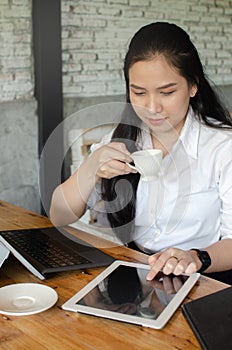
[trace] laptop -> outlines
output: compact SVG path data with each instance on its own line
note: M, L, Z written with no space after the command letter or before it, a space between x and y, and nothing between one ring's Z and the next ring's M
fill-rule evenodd
M10 252L9 251L4 245L0 243L0 267L2 266L4 262L8 257Z
M44 279L53 273L110 265L115 259L88 243L67 232L64 228L49 227L49 228L22 229L18 230L4 231L0 232L0 241L24 266L36 276L41 279Z

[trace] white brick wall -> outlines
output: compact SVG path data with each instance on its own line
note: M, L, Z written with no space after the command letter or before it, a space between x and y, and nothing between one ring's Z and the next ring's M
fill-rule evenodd
M62 0L62 51L63 67L63 88L65 97L109 96L123 94L125 90L122 71L124 57L128 43L135 31L144 25L156 20L175 22L189 32L199 52L209 77L217 84L224 85L232 84L232 0L142 0ZM34 75L33 68L32 43L31 0L0 0L0 101L10 101L16 99L27 99L33 96Z
M144 25L157 20L174 22L188 31L199 52L204 66L210 78L217 84L232 84L232 0L177 0L97 0L78 0L62 1L62 30L64 39L63 46L63 55L65 54L63 89L65 97L75 97L78 93L79 97L102 95L120 94L124 93L124 84L122 72L123 60L128 43L135 31Z
M33 70L32 45L31 14L31 0L1 0L0 3L0 79L0 101L10 101L16 99L27 99L33 96L34 83Z

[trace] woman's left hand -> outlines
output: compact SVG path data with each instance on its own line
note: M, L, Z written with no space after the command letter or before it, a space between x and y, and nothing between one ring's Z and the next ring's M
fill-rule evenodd
M169 248L164 251L151 255L148 259L150 266L150 270L147 276L147 280L152 280L158 273L158 272L162 270L164 274L168 275L172 273L177 276L183 274L189 275L195 272L200 269L201 263L194 251L188 250L187 251L176 248Z

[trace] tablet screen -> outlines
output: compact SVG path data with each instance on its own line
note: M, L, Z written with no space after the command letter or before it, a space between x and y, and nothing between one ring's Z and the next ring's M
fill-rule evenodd
M152 281L147 281L146 277L150 267L147 265L129 262L116 261L108 267L93 280L64 304L62 306L63 309L71 311L80 312L137 324L158 329L163 327L173 314L187 295L198 279L200 275L196 273L189 276L164 275L161 271Z
M184 276L165 275L161 272L151 281L146 281L146 275L148 271L144 269L120 265L81 299L76 303L94 308L102 309L124 314L135 315L151 319L156 319L173 298L177 292L182 286L188 277Z

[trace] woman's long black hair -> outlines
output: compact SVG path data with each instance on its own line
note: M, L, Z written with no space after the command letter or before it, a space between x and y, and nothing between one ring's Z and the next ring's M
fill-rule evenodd
M219 128L223 127L228 128L232 128L232 121L229 113L220 100L219 96L209 83L204 72L198 53L189 36L185 31L176 25L164 22L156 22L143 27L135 34L130 43L128 51L125 57L124 66L124 76L126 81L127 105L123 113L121 121L116 128L113 134L112 139L117 141L124 142L131 153L136 149L136 141L140 134L140 121L130 105L129 86L129 70L132 65L139 61L148 61L154 59L154 56L160 55L164 56L168 63L176 69L187 81L190 86L196 84L198 88L196 95L190 99L190 104L198 119L203 123L209 126ZM130 242L134 226L136 198L136 194L139 178L139 174L131 174L115 177L111 179L102 179L102 196L106 203L107 216L111 226L119 237L125 243Z

